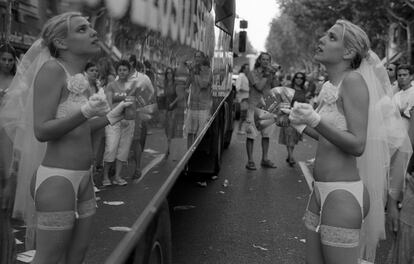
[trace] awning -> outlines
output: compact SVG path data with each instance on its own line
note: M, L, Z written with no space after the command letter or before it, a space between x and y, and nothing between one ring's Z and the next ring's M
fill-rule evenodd
M236 7L235 0L215 0L215 11L216 17L215 22L216 26L220 28L230 35L231 36L233 36L234 24L236 13Z

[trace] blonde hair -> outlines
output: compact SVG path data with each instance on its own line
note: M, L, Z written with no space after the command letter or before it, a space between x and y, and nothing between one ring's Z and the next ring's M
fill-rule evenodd
M59 57L59 50L55 45L53 41L58 38L65 38L70 30L70 22L73 17L83 16L78 12L66 12L51 18L46 22L42 30L41 34L44 44L49 48L50 52L53 57Z
M370 49L370 42L368 37L364 30L363 30L358 26L346 20L337 20L335 24L342 26L343 29L342 38L345 48L346 48L357 53L351 62L351 68L355 69L359 67L363 58L368 57L368 53Z

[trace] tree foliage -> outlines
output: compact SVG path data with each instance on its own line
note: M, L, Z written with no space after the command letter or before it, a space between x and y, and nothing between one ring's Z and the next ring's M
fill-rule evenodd
M386 0L288 0L277 0L281 9L281 16L272 22L267 44L268 43L267 47L271 53L275 52L277 57L286 57L282 61L291 61L288 65L293 66L312 56L313 48L308 47L315 47L317 41L323 34L330 27L339 19L346 19L362 27L367 33L370 38L372 48L382 56L384 55L389 21L386 8L390 1ZM287 32L291 30L290 34L283 34L288 38L281 41L295 44L290 46L282 43L274 43L274 39L281 40L282 36L276 36L282 32ZM276 50L274 46L285 47L283 51L286 55L282 54L280 50ZM296 52L306 53L306 55L300 55ZM395 0L396 2L405 0ZM289 21L288 24L283 22Z

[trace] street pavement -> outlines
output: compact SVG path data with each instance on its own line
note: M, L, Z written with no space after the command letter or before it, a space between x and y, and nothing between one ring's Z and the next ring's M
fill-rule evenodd
M245 136L241 136L234 133L231 145L223 154L223 161L221 170L216 181L210 181L208 187L204 188L196 187L192 180L181 180L173 190L171 194L171 207L180 206L191 206L186 210L172 210L173 258L173 264L256 264L274 263L283 264L305 263L305 237L306 231L301 219L307 203L307 199L310 192L304 177L298 165L290 168L286 162L286 150L284 146L278 144L278 128L271 142L270 158L277 164L278 169L265 169L260 167L261 150L260 141L256 139L254 153L257 171L249 171L245 169L246 158L245 145ZM295 150L295 157L298 162L313 158L316 148L315 140L305 137ZM377 263L386 263L384 259L389 247L389 241L385 241L378 251ZM222 185L227 179L228 187Z
M260 141L256 139L254 153L257 171L247 171L244 167L246 162L245 145L245 136L234 133L230 147L224 152L222 166L217 180L209 180L207 188L196 186L195 177L188 176L180 178L170 193L169 200L171 212L173 250L173 264L198 264L287 263L304 263L305 237L305 229L301 220L309 193L307 185L299 166L289 167L285 161L286 149L277 142L278 128L271 142L269 157L278 165L277 169L265 169L260 167L261 150ZM85 264L99 264L104 262L132 225L184 153L185 149L185 139L178 139L173 141L169 158L164 156L166 140L162 129L150 129L143 158L142 168L145 175L138 184L129 181L128 186L104 188L97 194L99 201L95 219L94 232ZM316 145L311 139L305 137L295 150L296 161L312 159ZM383 243L379 251L378 263L382 264L390 243ZM124 168L124 176L132 175L135 165L131 158L129 165ZM16 237L24 243L24 227L16 225ZM24 244L18 244L18 253L24 252Z

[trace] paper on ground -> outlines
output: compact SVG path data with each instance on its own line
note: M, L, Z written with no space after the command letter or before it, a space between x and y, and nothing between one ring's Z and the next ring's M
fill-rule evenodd
M298 162L298 163L304 176L307 183L310 191L314 190L313 189L313 183L314 179L311 171L308 166L307 166L305 162L301 161Z
M158 154L159 152L155 150L148 148L143 151L150 154Z
M31 250L17 254L17 258L15 258L19 261L23 262L28 263L32 262L36 251L34 250Z
M195 208L197 206L189 205L183 205L181 206L176 206L174 207L174 211L179 210L187 210Z
M260 246L258 245L253 244L253 247L259 249L263 251L268 251L268 249Z
M111 230L116 231L128 232L132 229L129 227L120 226L117 226L113 227L109 227Z
M103 204L111 205L118 206L116 205L121 205L126 204L122 201L103 201Z

